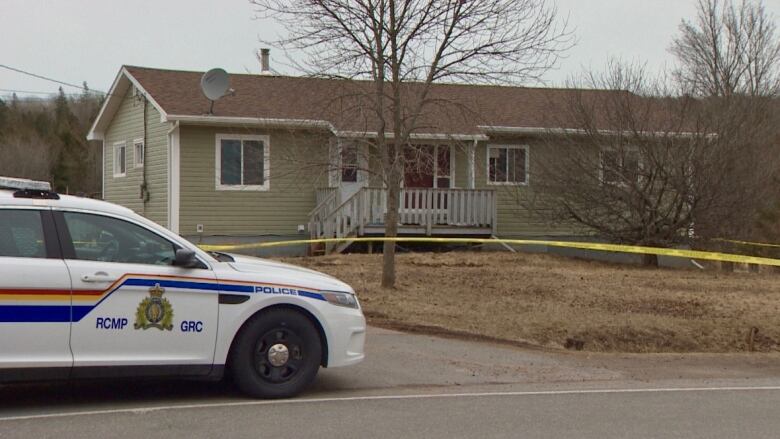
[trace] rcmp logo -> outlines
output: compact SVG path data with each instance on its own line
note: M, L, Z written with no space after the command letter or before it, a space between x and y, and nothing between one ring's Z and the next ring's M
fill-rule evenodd
M149 289L150 296L141 301L136 311L134 329L143 329L156 328L162 330L172 330L173 312L172 306L168 300L162 297L165 291L158 283L153 287Z

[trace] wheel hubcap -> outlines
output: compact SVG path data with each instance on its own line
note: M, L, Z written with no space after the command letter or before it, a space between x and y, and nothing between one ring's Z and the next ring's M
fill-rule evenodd
M289 351L287 347L283 344L274 344L268 351L268 360L271 365L275 367L279 367L284 366L288 362L289 356Z
M258 339L255 349L254 366L260 377L267 382L276 383L282 383L293 379L304 366L303 341L296 332L286 327L278 327L267 332Z

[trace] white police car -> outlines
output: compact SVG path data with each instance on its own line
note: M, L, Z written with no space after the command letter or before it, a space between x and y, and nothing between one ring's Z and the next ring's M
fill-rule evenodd
M242 391L257 397L287 397L299 392L312 382L320 366L334 367L356 364L364 358L365 321L354 292L346 283L314 271L252 257L204 252L180 237L125 208L105 202L54 194L48 183L0 177L0 382L101 377L170 376L219 380L227 368Z

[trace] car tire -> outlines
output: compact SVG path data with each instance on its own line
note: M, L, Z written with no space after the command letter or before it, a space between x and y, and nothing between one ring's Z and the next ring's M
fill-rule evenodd
M322 358L322 346L319 333L309 318L300 312L288 309L273 309L254 316L244 325L237 338L231 356L229 368L234 381L240 390L251 396L259 398L284 398L296 395L306 388L316 377Z

